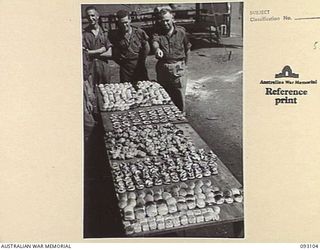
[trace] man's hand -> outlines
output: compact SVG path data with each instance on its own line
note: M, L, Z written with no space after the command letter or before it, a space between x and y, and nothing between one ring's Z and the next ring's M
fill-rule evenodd
M89 113L91 114L93 111L93 106L91 102L89 101L86 102L86 107Z
M157 48L156 52L155 50L155 55L156 59L159 59L163 57L163 51L159 48Z

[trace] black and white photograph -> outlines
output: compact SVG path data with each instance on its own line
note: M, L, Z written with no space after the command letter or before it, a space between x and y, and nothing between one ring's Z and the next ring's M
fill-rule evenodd
M203 3L145 4L81 4L81 25L82 39L81 44L83 91L83 175L83 238L137 238L142 237L181 238L245 238L244 218L243 145L243 2L209 2Z

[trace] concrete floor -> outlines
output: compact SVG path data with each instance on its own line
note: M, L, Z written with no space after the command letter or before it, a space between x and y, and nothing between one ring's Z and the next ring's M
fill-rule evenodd
M223 44L232 44L226 48L220 47L213 47L204 41L196 42L191 52L188 67L188 80L186 100L187 104L187 115L189 122L230 170L240 183L243 183L242 146L242 49L242 38L227 38ZM85 164L85 173L84 236L97 238L102 237L121 237L121 229L116 226L119 222L112 212L118 209L111 204L116 204L113 189L111 183L110 173L105 175L104 155L103 141L101 137L101 128L96 129L100 131L94 142L95 152ZM234 229L230 224L201 229L184 231L176 234L163 235L163 237L217 237L221 238L234 237ZM156 79L155 67L156 59L151 54L147 59L147 67L150 79ZM112 82L119 82L119 67L111 61L112 74L111 78ZM231 60L227 59L231 50Z

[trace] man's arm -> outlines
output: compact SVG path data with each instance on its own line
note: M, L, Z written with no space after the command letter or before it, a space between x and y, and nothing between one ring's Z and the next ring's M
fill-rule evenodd
M160 48L160 46L159 42L154 40L152 43L153 50L155 51L155 56L158 60L159 59L163 57L163 52Z
M92 50L86 49L87 53L90 55L100 55L105 52L107 51L105 47L104 46L98 49L94 50Z

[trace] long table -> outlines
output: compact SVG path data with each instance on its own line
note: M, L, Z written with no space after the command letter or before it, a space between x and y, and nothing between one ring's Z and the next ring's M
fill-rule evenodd
M228 223L234 223L235 231L242 230L243 225L244 215L243 203L234 203L230 204L225 204L219 205L221 209L220 215L220 219L217 221L212 221L192 224L160 230L156 230L132 234L127 236L138 237L152 237L171 232L174 232L211 226ZM202 180L209 179L217 186L222 187L225 189L234 188L242 188L241 184L237 180L219 158L218 158L217 162L218 166L218 174L207 177L203 177ZM181 122L174 124L183 131L185 135L189 137L193 142L196 148L201 148L207 151L211 150L209 146L206 143L193 128L187 121ZM112 124L110 119L110 115L114 112L110 112L100 111L101 115L103 126L106 132L112 130ZM110 167L115 162L119 162L119 160L112 160L108 157ZM98 102L101 106L102 102L101 94L98 94ZM116 111L113 113L125 112L127 111Z

